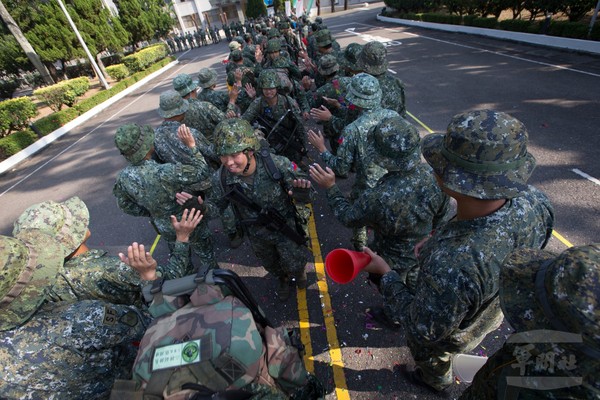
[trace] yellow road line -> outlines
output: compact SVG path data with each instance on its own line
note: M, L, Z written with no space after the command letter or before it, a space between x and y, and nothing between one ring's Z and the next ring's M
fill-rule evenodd
M306 368L308 372L314 373L314 362L311 337L310 334L310 326L309 315L306 296L306 289L297 289L297 301L299 317L299 324L301 339L305 347L304 362ZM312 241L312 234L311 236L311 243Z
M159 235L157 235L152 246L151 247L150 252L151 256L155 250L156 247L161 237L160 233Z
M337 400L349 400L350 398L344 373L344 364L341 350L337 336L333 314L324 267L323 259L320 248L312 206L308 205L311 207L311 217L309 221L309 232L311 239L311 244L317 278L317 284L319 288L319 292L322 297L322 311L326 330L326 334L329 346L329 351L334 381ZM312 363L312 354L308 355L308 350L305 359L310 358Z
M561 242L568 248L573 247L573 244L572 244L560 234L555 230L553 230L552 234ZM434 133L434 131L432 130L425 124L417 118L414 115L407 111L407 115L408 115L420 125L430 133Z

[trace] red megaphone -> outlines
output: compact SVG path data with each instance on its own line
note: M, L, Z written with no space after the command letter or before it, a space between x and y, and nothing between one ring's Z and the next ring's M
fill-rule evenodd
M363 252L354 251L345 249L335 249L326 256L325 265L327 273L332 280L337 283L344 284L351 282L366 265L370 263L371 259L371 256Z

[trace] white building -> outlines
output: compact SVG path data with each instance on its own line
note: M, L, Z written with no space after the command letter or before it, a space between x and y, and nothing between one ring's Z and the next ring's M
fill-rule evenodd
M202 27L206 28L208 26L221 28L223 23L229 23L232 21L237 21L244 22L244 17L243 10L245 7L246 0L170 0L171 7L177 18L179 31L186 32L192 32Z

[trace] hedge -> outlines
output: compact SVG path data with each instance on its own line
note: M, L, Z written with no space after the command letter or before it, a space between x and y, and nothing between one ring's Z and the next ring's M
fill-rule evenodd
M133 73L141 71L145 69L157 61L164 58L169 54L168 47L165 43L158 43L158 44L147 47L131 55L127 56L122 59L123 64Z
M47 135L57 129L84 113L135 83L151 73L156 71L174 60L174 57L167 57L146 70L137 73L113 85L110 89L98 92L93 96L83 100L72 108L59 111L35 121L35 125L43 136Z
M113 65L106 67L106 71L111 78L115 80L120 81L130 75L130 71L129 70L126 66L125 64L115 64L117 65Z
M21 130L28 126L30 120L38 114L37 108L30 97L21 97L19 98L11 99L0 102L0 137L8 136L11 132Z
M77 98L86 93L89 88L89 78L85 77L78 78L62 81L57 84L38 89L32 93L43 101L54 111L61 111L63 104L71 107L73 106Z
M34 143L38 138L36 134L32 131L30 129L26 129L12 134L6 137L0 139L0 159L4 159L9 157L17 153L28 146Z

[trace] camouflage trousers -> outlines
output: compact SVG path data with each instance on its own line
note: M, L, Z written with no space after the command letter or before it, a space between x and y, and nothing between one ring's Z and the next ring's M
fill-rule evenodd
M423 380L432 387L441 390L453 383L452 364L452 358L453 354L469 352L479 345L486 335L499 327L503 319L503 315L498 296L474 318L468 326L463 329L457 329L444 339L434 342L416 341L407 331L407 342L416 365L422 372Z
M221 214L221 220L224 232L229 236L233 235L237 232L238 228L237 227L237 223L234 212L231 206L228 206Z
M265 269L277 278L293 275L303 270L309 259L309 253L306 247L297 244L282 234L281 233L269 231L265 228L259 228L258 232L250 232L248 236L250 240L251 246L255 254L261 261Z

